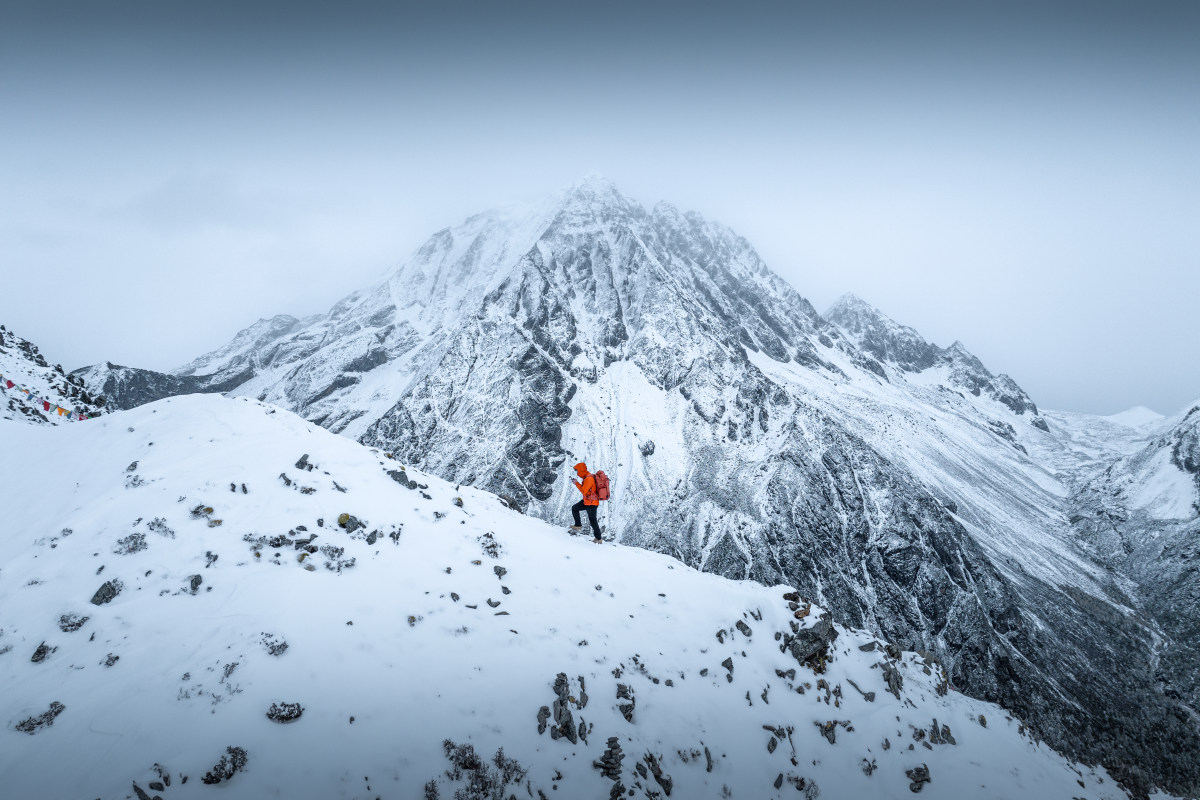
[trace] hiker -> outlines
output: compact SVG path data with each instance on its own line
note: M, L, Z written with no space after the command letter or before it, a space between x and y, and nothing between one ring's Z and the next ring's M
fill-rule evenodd
M571 510L573 515L574 525L570 526L569 530L578 531L582 529L580 511L586 511L594 536L593 542L598 544L602 542L597 516L597 509L600 498L598 494L595 476L589 473L584 462L576 463L574 468L581 481L571 481L583 496L583 499L572 506Z

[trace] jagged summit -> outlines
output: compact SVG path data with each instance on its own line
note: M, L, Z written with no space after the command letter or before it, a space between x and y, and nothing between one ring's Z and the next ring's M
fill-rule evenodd
M853 294L845 294L834 303L825 314L825 318L842 328L864 349L881 362L895 365L904 371L913 372L924 370L936 364L941 351L937 346L928 342L914 329L897 323L872 306Z
M915 329L898 323L853 294L846 294L837 300L825 314L825 318L839 327L861 348L883 363L892 365L903 372L918 373L936 368L943 371L948 384L967 391L976 396L987 396L1008 407L1019 416L1029 411L1034 418L1038 416L1037 407L1020 386L1007 375L993 375L976 356L971 353L962 342L957 340L944 349L924 339Z

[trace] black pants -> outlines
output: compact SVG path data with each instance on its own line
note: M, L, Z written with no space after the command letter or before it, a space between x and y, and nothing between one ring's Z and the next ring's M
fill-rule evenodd
M582 500L573 505L571 509L573 516L575 526L581 526L581 522L580 511L586 511L595 538L600 538L600 528L597 519L597 506L587 506L583 500Z

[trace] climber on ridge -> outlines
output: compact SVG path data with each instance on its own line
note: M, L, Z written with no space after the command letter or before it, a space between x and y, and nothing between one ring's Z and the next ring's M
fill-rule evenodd
M588 472L585 462L580 462L573 467L581 481L571 481L583 496L582 500L572 506L571 510L573 515L574 524L567 529L573 532L582 530L580 511L586 511L591 528L594 535L593 542L598 544L603 542L597 518L597 508L600 500L608 500L608 479L601 470L594 475Z

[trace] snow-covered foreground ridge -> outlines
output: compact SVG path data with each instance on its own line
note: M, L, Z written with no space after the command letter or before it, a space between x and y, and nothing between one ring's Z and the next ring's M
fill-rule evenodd
M2 423L7 456L0 463L6 519L0 587L0 783L7 797L108 798L143 797L416 798L434 781L441 796L492 797L906 797L916 790L933 797L1113 798L1126 796L1105 773L1072 766L998 708L956 693L934 661L887 647L863 632L830 626L827 614L776 588L701 573L663 555L579 538L506 508L497 497L419 473L278 408L245 399L185 395L64 429ZM444 740L474 747L486 766L458 771L444 752ZM470 792L468 784L500 780L512 778L500 793Z

